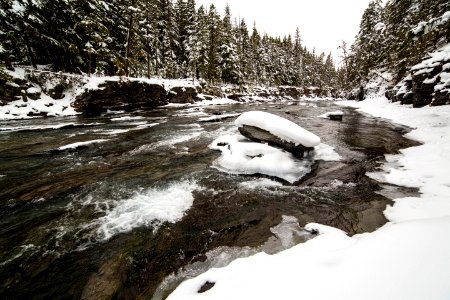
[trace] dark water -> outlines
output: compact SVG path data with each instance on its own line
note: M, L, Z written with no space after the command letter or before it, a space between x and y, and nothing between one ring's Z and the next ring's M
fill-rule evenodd
M0 122L0 299L128 299L139 298L150 299L164 278L182 267L205 259L207 252L223 246L258 247L273 235L270 229L280 223L283 215L296 217L301 226L309 222L316 222L341 228L351 234L374 230L385 222L382 211L391 200L380 195L381 187L363 174L375 169L385 155L414 144L402 137L405 129L346 110L344 120L340 123L316 117L321 114L337 108L328 103L287 102L255 105L246 104L188 108L170 108L125 115L113 115L96 118L76 117ZM232 119L209 123L198 122L199 117L223 113L238 113L254 109L267 111L286 117L320 136L323 142L333 147L343 157L340 162L314 162L312 172L294 185L272 178L226 174L211 167L220 154L209 149L208 145L218 136L236 132ZM78 147L60 148L74 143L94 140L98 142ZM385 190L394 195L410 192L393 186ZM183 214L183 207L190 209Z

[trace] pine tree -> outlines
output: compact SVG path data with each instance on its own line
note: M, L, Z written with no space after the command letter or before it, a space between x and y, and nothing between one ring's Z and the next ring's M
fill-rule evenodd
M250 44L250 39L248 29L245 20L241 19L239 26L237 29L236 34L237 52L239 59L239 65L240 73L242 78L247 78L252 72L250 68L250 64L249 63L251 55L250 53L251 49Z
M221 77L223 82L228 83L237 84L241 84L243 81L242 75L239 68L235 37L232 27L231 20L231 15L229 6L227 5L225 9L225 14L222 23L221 45L220 48L220 59Z
M206 74L206 78L211 82L219 82L221 75L219 64L220 59L219 56L221 25L220 18L216 10L215 5L211 4L207 18L208 40L207 67Z
M192 78L194 83L197 75L197 68L198 62L200 58L200 54L202 49L201 40L201 35L203 34L202 29L199 24L199 18L196 12L195 7L195 0L188 0L186 7L187 15L188 17L186 29L187 36L185 42L185 46L189 72Z
M259 83L263 82L265 78L264 74L264 70L263 66L261 62L263 55L263 51L261 45L261 38L259 33L256 27L256 23L254 23L250 40L250 47L249 51L250 55L249 60L250 58L249 65L250 72L251 73L247 74L247 78L254 83Z

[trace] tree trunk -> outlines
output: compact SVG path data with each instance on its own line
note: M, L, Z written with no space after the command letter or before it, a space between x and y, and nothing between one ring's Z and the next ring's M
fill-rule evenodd
M150 78L151 78L151 71L150 56L149 51L147 51L147 77Z
M88 77L91 77L91 64L92 66L91 58L91 54L89 51L88 55L89 59L88 60Z
M125 74L128 78L129 74L129 61L130 47L132 39L132 34L133 20L134 14L132 10L130 10L130 16L128 29L126 45L125 54ZM135 1L132 1L131 6L133 6L134 8Z
M11 71L14 71L14 67L13 67L11 62L9 56L8 52L6 52L2 54L2 57L4 62L7 69Z
M37 66L35 61L34 58L33 52L31 46L29 44L28 39L25 34L24 39L24 41L26 45L28 57L30 61L30 64L34 67L32 68L37 69Z
M196 70L196 62L194 62L193 71L192 77L193 83L194 86L195 84Z

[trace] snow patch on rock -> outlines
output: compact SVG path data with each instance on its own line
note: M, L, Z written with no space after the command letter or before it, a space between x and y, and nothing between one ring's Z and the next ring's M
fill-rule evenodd
M293 122L279 116L265 112L257 111L251 111L242 114L234 123L239 127L246 125L249 126L253 126L267 131L285 141L294 143L296 145L300 144L306 147L312 147L317 146L320 142L320 138L314 134L301 127Z

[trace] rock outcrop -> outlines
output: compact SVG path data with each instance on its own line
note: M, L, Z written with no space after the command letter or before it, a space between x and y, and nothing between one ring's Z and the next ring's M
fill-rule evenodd
M0 105L17 100L21 99L25 95L25 91L32 85L25 80L20 78L12 78L9 80L3 80L0 84Z
M434 106L439 105L450 104L450 46L448 45L427 56L421 63L414 66L410 69L410 74L392 89L386 92L386 96L394 102L398 101L402 104L411 104L415 107L422 107L428 105Z
M300 144L296 145L292 142L290 142L283 140L269 132L260 128L253 126L244 125L238 128L238 129L241 134L251 140L258 142L268 143L269 145L281 148L291 153L297 157L302 158L304 154L313 150L314 150L314 147L306 147Z
M77 111L87 115L98 115L109 110L122 110L129 111L137 109L144 109L153 108L168 104L167 95L166 91L163 85L161 84L135 80L115 80L113 81L105 81L98 86L98 88L91 90L86 90L76 97L73 107Z
M55 73L55 72L35 70L26 70L25 77L27 80L40 87L43 93L47 95L56 100L61 99L65 97L65 92L73 88L73 87L82 85L83 78L84 77L80 75L68 74L60 72Z
M283 149L293 154L298 157L303 157L305 153L313 150L315 146L320 145L320 138L312 133L293 122L280 116L265 112L259 111L250 111L242 114L235 122L241 134L251 140L258 142L267 143L271 146L275 146Z
M172 103L193 103L198 100L198 91L196 87L192 86L176 86L171 88L167 96L169 102Z
M287 97L291 97L294 99L298 99L302 96L304 92L302 88L289 86L280 86L279 90L280 94L281 95Z

